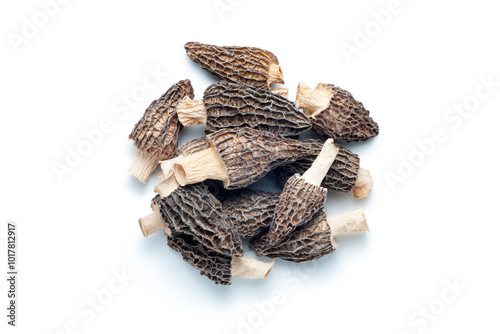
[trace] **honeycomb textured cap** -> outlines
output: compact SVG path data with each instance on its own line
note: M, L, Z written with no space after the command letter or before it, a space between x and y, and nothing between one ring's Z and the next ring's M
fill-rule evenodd
M219 79L239 83L247 84L259 88L266 89L270 89L272 84L277 83L284 83L282 74L277 57L273 53L259 48L251 47L225 46L218 46L193 42L189 42L185 44L185 49L187 54L191 60L197 63L205 70Z
M134 142L138 150L148 153L161 159L169 159L173 157L177 148L179 133L182 127L178 119L176 111L176 106L179 101L186 96L194 98L194 92L190 80L182 80L171 86L159 99L152 102L136 125L129 136Z

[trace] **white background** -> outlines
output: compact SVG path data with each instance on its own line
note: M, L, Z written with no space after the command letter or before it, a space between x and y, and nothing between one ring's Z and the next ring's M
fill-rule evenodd
M371 13L388 9L390 1L276 1L222 0L226 12L217 12L214 1L71 1L61 5L45 25L15 48L9 40L15 34L22 37L22 27L42 10L37 0L2 2L0 9L1 34L1 174L2 270L6 272L5 235L7 220L18 223L19 271L18 328L6 326L6 280L0 284L2 331L8 327L8 333L76 333L159 332L226 333L330 332L343 333L497 333L500 295L498 193L498 136L500 87L494 87L489 97L478 100L473 97L482 77L500 81L499 61L500 57L498 8L493 1L400 1L399 10L382 29ZM365 208L371 232L339 239L340 250L311 266L277 261L267 280L249 281L235 278L232 286L217 286L182 261L181 256L168 248L163 234L143 239L136 219L148 213L156 176L144 186L127 172L136 150L127 136L149 103L179 79L191 78L197 98L214 79L186 57L183 46L188 40L223 45L255 46L270 50L278 56L292 100L299 80L313 86L320 82L333 83L348 90L367 107L380 126L380 135L369 143L348 145L361 157L362 166L371 171L375 184L370 197L356 201L351 194L329 193L327 208L330 215ZM101 120L111 120L113 129L60 181L52 168L55 162L64 164L69 151L87 139L82 132L98 128ZM140 88L148 69L158 68L169 73L125 114L115 112L124 95ZM87 301L98 296L110 297L108 286L115 272L124 270L133 279L92 317ZM372 36L349 60L340 49L343 42L354 45L358 31L368 27ZM424 157L415 142L431 138L437 128L446 138ZM397 175L401 161L411 159L417 164L391 187L386 177ZM468 102L473 110L463 120L446 110ZM182 142L203 135L199 127L182 132ZM256 185L261 189L279 190L271 176ZM457 296L447 290L447 282L457 282L462 287ZM278 304L268 306L274 291L283 294ZM268 305L263 315L255 303ZM431 306L429 318L419 315ZM440 302L442 290L448 303Z

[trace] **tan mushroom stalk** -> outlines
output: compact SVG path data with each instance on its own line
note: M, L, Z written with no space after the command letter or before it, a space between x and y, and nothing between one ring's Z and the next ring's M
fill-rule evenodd
M314 215L319 211L326 201L327 189L320 186L324 178L328 172L339 150L333 143L333 139L328 139L324 144L321 151L309 169L301 176L298 174L293 175L286 183L282 192L275 210L273 220L268 235L268 242L270 246L278 244L282 240L295 229L311 220Z
M311 144L274 135L268 132L247 128L235 128L216 131L206 136L209 147L175 161L172 164L172 169L175 176L180 185L194 184L209 179L222 181L225 189L234 189L243 188L257 181L278 166L289 163L306 156L311 153ZM168 175L170 171L163 169L164 174Z
M276 135L285 136L295 136L311 128L311 122L291 101L279 94L286 94L286 88L272 92L242 84L220 81L211 85L206 89L202 100L196 100L186 97L177 105L177 113L181 124L188 126L203 124L207 133L211 133L222 129L240 127L248 127L263 131L268 131Z
M322 209L314 216L312 220L296 229L277 245L269 246L266 234L259 239L252 240L250 246L259 256L265 256L273 258L279 258L287 261L298 262L305 262L317 259L335 251L338 247L335 237L347 233L357 233L369 231L366 221L365 213L362 209L344 214L327 217L325 209Z
M379 131L378 125L370 116L369 111L365 109L362 103L358 101L347 91L339 87L329 84L318 84L314 89L308 86L303 83L299 83L296 98L296 105L311 119L313 130L327 137L342 141L353 142L366 141L378 135Z
M352 191L356 198L361 198L365 197L370 193L373 183L370 174L367 170L360 168L360 161L359 156L343 146L336 144L339 149L339 151L334 162L330 168L321 185L332 190L346 192ZM284 184L295 173L304 173L312 164L321 150L323 144L317 140L307 140L305 141L312 144L312 154L294 162L280 167L275 170L279 183Z
M157 166L159 161L172 158L177 148L178 138L179 132L182 126L179 122L176 111L176 107L180 100L185 97L194 97L194 92L189 80L182 80L170 87L159 99L152 102L129 136L134 142L137 148L135 159L128 171L145 184L149 177Z
M288 88L278 88L271 91L274 94L276 94L281 96L286 99L288 99L289 93L289 92Z
M271 52L256 47L218 46L193 42L185 43L185 49L187 54L192 60L200 65L203 69L222 80L226 80L237 83L241 83L264 89L270 89L272 84L278 83L283 84L283 75L277 57Z

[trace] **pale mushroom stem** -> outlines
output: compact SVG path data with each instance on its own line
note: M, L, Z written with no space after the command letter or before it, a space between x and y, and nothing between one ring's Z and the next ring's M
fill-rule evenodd
M170 175L169 177L165 178L163 178L163 173L161 177L162 178L160 182L155 186L154 191L158 193L162 198L167 196L169 195L179 187L179 182L178 184L177 180L174 175Z
M182 160L185 156L181 153L180 155L174 158L167 160L160 161L160 166L162 170L162 172L159 176L161 180L165 179L173 175L173 167L175 162Z
M197 152L173 163L173 168L174 174L180 185L184 186L190 184L198 183L208 179L221 180L226 187L229 182L229 176L224 163L217 152L214 146L212 146L207 149Z
M146 183L150 176L156 168L160 160L161 159L153 155L145 152L138 150L136 152L135 158L132 164L129 169L129 172L142 182Z
M358 176L357 181L354 188L353 189L353 193L355 198L360 199L366 197L371 192L373 185L373 181L371 177L371 175L369 171L362 168L360 168L358 172Z
M301 82L300 82L297 89L296 99L295 103L298 108L303 110L307 117L312 117L324 110L330 105L330 100L333 93L332 89L326 85L322 84L318 84L316 88L312 88Z
M316 158L311 166L301 177L303 179L307 182L316 186L320 186L324 178L328 172L336 157L339 151L339 148L335 146L332 139L328 139L324 144L322 150Z
M336 236L349 233L357 233L370 231L369 230L367 223L365 214L363 209L359 209L348 213L332 216L327 216L327 222L330 228L331 232L331 240L335 249L339 248L334 237Z
M186 96L176 105L176 110L179 120L182 125L186 127L201 124L206 124L207 115L203 100L194 100Z
M231 270L232 276L235 276L245 278L249 278L254 279L259 278L263 279L268 275L272 268L274 264L274 260L271 262L263 262L255 259L240 257L232 256Z
M268 86L268 88L270 88L272 84L284 84L283 75L281 68L277 60L273 60L270 64L269 69L269 73L267 82Z
M144 217L139 219L139 225L144 236L147 237L152 234L162 231L168 228L162 217L160 212L155 211Z
M277 89L271 90L272 93L283 97L286 99L288 99L288 95L289 91L288 88L279 88Z

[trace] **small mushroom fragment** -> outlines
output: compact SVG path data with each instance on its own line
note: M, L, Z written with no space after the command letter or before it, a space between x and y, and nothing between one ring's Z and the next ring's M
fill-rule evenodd
M135 159L129 170L134 176L144 183L146 183L149 177L156 167L160 160L169 159L173 157L177 148L178 138L179 132L182 126L179 122L176 111L176 107L179 101L185 97L194 97L194 92L190 80L182 80L170 87L159 99L152 102L134 128L129 138L133 140L137 149Z
M172 233L183 233L194 236L192 237L202 245L219 253L230 256L242 256L243 252L241 240L233 226L231 221L224 212L220 203L204 184L195 184L184 187L180 187L173 176L171 176L160 183L155 189L161 194L155 199L165 224Z
M347 192L352 190L356 198L364 198L370 193L373 183L371 179L370 173L366 170L359 167L359 156L341 145L337 145L339 151L334 162L330 168L321 185L332 190L337 191ZM311 143L313 152L311 155L286 165L281 166L274 170L278 178L279 183L284 184L293 174L298 173L302 174L310 167L321 150L322 146L321 142L314 140L304 140Z
M299 227L295 230L276 246L268 246L267 235L263 235L261 238L250 241L250 248L254 250L258 256L265 256L299 263L314 260L331 253L338 248L335 237L342 234L364 232L369 230L366 222L366 218L363 209L344 214L328 217L324 208L316 214L311 221Z
M257 260L248 258L224 255L209 249L197 242L191 235L183 234L177 235L168 235L168 245L174 250L180 253L185 261L200 271L200 274L206 276L217 284L228 285L232 284L232 277L235 276L247 278L266 278L273 266L274 262L265 263Z
M334 161L339 150L333 143L333 139L328 139L323 146L322 150L315 160L310 168L301 176L298 173L293 175L286 183L278 201L268 235L268 241L270 247L279 243L297 227L308 222L320 209L324 205L327 195L327 189L320 186L324 178Z
M222 80L226 80L237 83L241 83L264 89L270 89L272 84L278 83L283 84L283 75L277 57L271 52L261 49L253 47L234 47L217 46L195 42L187 42L185 46L186 53L192 60L200 65L205 70L211 74Z
M296 98L296 105L311 119L313 130L323 135L336 140L351 142L355 142L366 141L378 135L379 131L378 125L369 115L369 111L365 109L362 103L354 99L351 93L339 87L329 84L318 84L314 89L308 86L303 83L299 83Z
M241 238L251 238L259 235L262 231L270 226L273 218L274 212L281 193L274 193L257 190L247 189L223 201L223 209L228 216L233 221L233 225L236 229Z
M206 133L211 133L222 129L240 127L244 126L284 136L294 136L311 128L311 122L294 104L286 98L273 92L242 84L220 81L209 86L205 91L203 100L193 100L186 96L177 106L177 113L180 121L185 127L204 123Z
M190 155L177 158L172 162L165 162L162 166L172 166L174 174L179 184L184 185L198 183L208 179L219 180L223 182L224 188L229 189L243 188L257 181L270 171L278 166L289 163L309 155L311 151L311 144L274 135L268 132L247 128L222 129L205 137L210 143L210 147ZM163 173L168 176L169 171L164 168Z

